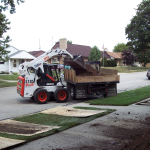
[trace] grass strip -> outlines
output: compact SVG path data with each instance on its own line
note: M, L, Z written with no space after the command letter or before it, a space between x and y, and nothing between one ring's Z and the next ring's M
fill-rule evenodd
M14 120L23 122L27 122L32 123L44 125L58 126L62 126L61 127L57 129L53 129L53 130L38 134L31 136L22 136L13 134L1 133L0 132L0 136L8 138L16 139L21 140L26 140L27 142L44 137L54 134L58 132L60 132L70 128L87 122L92 121L92 120L97 118L108 114L115 111L114 109L106 109L105 108L106 112L97 114L89 117L84 118L80 118L76 117L65 116L50 114L45 114L39 113L27 116L25 116L13 119ZM82 109L100 110L104 110L104 109L89 107L77 107L75 108Z
M103 67L101 68L110 69L114 69L118 71L120 73L127 73L140 72L146 71L150 68L148 67Z
M17 81L18 80L18 76L20 75L0 75L0 79L7 80L16 80Z
M12 82L0 81L0 88L5 87L17 86L17 82Z
M135 103L150 97L150 86L145 86L147 87L143 87L138 89L133 90L120 93L117 94L117 96L109 97L101 99L96 99L85 101L85 103L89 103L91 105L108 105L123 106L127 106L131 104Z

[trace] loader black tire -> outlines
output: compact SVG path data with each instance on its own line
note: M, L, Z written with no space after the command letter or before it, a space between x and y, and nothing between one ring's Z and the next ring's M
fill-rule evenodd
M46 104L48 101L50 97L50 96L47 90L43 89L39 89L35 92L34 96L35 102L39 104Z
M60 88L56 90L54 94L54 97L57 102L60 103L66 102L68 100L69 94L68 90L63 88Z

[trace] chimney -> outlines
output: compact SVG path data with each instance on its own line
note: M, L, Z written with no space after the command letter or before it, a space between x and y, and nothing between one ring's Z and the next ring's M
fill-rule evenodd
M67 49L67 39L65 38L61 38L63 39L59 39L59 48L65 50Z

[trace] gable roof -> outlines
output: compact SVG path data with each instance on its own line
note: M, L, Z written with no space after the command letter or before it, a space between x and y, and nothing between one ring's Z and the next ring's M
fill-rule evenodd
M112 57L116 59L117 58L118 59L122 59L122 57L121 52L110 52L106 51L107 54Z
M107 53L106 51L101 51L101 58L103 58L103 53L104 55L104 56L107 60L107 58L111 58Z
M12 54L8 55L9 58L14 58L21 59L25 58L26 59L34 59L35 57L29 53L24 50L18 50L18 51Z
M44 53L46 52L44 51L41 50L37 51L31 51L27 53L29 53L35 57L37 57L43 54Z
M66 49L70 54L75 55L82 55L84 57L89 57L89 54L91 50L91 47L89 46L80 45L67 43L67 49ZM53 47L52 49L55 49L59 47L59 42L57 42Z

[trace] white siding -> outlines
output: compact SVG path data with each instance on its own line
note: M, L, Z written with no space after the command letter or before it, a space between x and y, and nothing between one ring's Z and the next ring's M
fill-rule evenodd
M35 57L25 51L23 51L11 57L11 59L16 59L14 58L21 59L34 59Z

